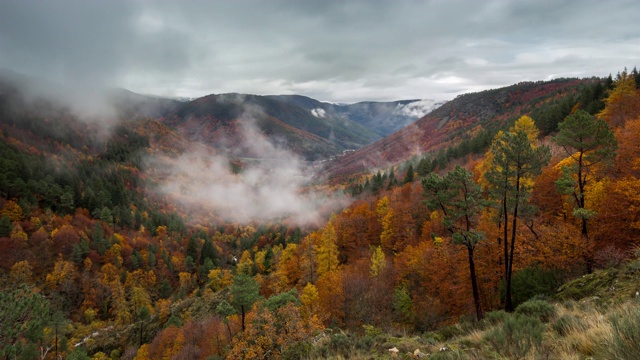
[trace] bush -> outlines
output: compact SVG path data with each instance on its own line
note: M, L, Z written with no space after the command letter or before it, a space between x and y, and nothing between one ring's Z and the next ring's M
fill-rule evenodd
M512 300L514 307L532 298L537 295L544 295L549 296L554 295L560 283L560 276L557 270L547 270L537 266L533 266L517 271L513 273L512 282ZM504 283L501 285L504 299Z
M282 353L282 359L287 360L294 360L306 358L308 357L312 349L312 345L308 342L304 341L300 341L302 342L297 342L287 347Z
M539 347L542 342L542 336L545 326L539 319L520 314L516 314L505 318L504 322L486 333L484 340L492 346L497 353L510 359L519 359L524 357L535 347Z
M455 337L458 336L462 335L463 333L462 329L457 325L450 325L448 326L444 326L437 331L437 332L442 340L443 341L445 341Z
M605 349L606 357L624 360L640 359L640 306L633 304L618 312L612 315L610 319L612 328L612 332L611 337L607 340Z
M521 304L516 308L515 313L537 318L544 322L549 322L551 318L555 317L556 313L556 309L554 305L542 300L531 300Z
M575 316L571 315L562 315L551 325L553 330L557 332L560 336L567 336L571 332L579 328L585 327L583 321L579 318Z
M494 311L486 313L484 318L483 321L485 324L492 325L496 325L504 322L506 318L510 316L508 313L503 310L497 310L499 311Z

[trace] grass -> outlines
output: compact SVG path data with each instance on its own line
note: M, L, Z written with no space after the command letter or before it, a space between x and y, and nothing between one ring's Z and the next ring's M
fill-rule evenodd
M377 328L365 327L362 335L349 334L333 335L322 344L315 344L307 359L414 359L413 352L418 348L425 359L456 359L522 359L526 360L549 359L579 360L590 359L640 359L640 296L635 295L640 289L640 258L615 268L600 270L580 278L562 287L558 295L552 301L533 299L520 305L513 314L500 311L487 312L483 321L474 323L463 319L457 324L445 326L437 330L417 336L404 335L392 336ZM399 351L395 357L388 349L396 347Z

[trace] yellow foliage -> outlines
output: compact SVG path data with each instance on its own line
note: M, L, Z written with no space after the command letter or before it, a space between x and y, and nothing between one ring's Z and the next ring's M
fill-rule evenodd
M93 266L91 259L87 257L83 262L83 267L86 272L90 272L92 268L92 264Z
M133 360L149 360L148 353L148 344L143 344L138 350L136 355Z
M336 270L339 264L338 258L337 237L333 223L330 221L325 227L320 238L320 242L317 247L317 273L319 277L326 273Z
M46 275L46 283L47 287L51 288L55 288L57 287L67 280L69 280L74 276L76 272L75 265L71 262L62 260L62 257L59 257L55 264L52 272Z
M539 131L535 124L534 120L530 116L524 115L518 119L514 125L510 130L512 132L517 132L522 131L526 133L529 141L534 148L537 141L539 135Z
M237 267L237 272L241 274L251 275L252 274L252 270L254 263L248 250L245 250L242 254L242 255Z
M230 270L217 268L209 271L208 278L209 282L208 283L209 288L215 292L225 289L233 283L233 276Z
M179 279L180 287L186 289L184 290L189 290L191 287L191 283L192 277L191 279L191 274L187 272L180 272L179 275Z
M11 231L10 236L10 237L13 241L24 242L28 241L28 236L23 230L22 226L18 223L17 224L16 223Z
M23 210L16 202L12 200L6 201L2 210L0 210L0 217L4 216L8 216L12 222L16 222L22 220L23 216Z
M372 255L371 260L370 273L371 277L377 277L383 272L386 267L386 259L385 255L380 246L375 248L375 249Z
M393 209L389 207L386 213L381 220L382 228L382 232L380 235L380 240L381 244L385 249L390 251L394 249L393 239L396 232L395 225L395 213Z
M125 243L125 239L124 236L114 232L113 237L119 245Z
M32 275L33 275L32 271L33 269L28 261L24 260L14 264L11 268L10 272L10 276L13 282L17 284L23 283L27 283L31 282Z
M157 314L159 319L163 323L167 321L171 314L171 304L172 304L170 299L160 299L155 302L155 311Z

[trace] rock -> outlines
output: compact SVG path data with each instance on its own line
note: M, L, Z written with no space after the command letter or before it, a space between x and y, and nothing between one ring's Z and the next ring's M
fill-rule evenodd
M398 355L399 351L397 348L398 347L394 347L389 349L388 350L394 358L395 357Z
M413 352L413 356L416 360L417 359L427 358L428 354L423 353L418 349L417 349Z

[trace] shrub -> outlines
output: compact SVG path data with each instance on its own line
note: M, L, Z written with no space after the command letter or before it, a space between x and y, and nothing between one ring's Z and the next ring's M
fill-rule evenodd
M462 329L457 325L450 325L448 326L444 326L437 331L443 341L445 341L455 337L458 336L462 335L463 333Z
M503 310L497 310L499 311L494 311L486 313L484 318L483 321L484 322L489 325L495 325L501 323L503 323L505 319L509 316L509 314Z
M312 345L308 342L304 341L300 341L290 345L290 346L286 347L282 353L282 359L287 360L294 360L306 358L308 357L312 349Z
M565 314L560 317L551 325L553 330L557 332L559 335L564 336L579 328L585 327L583 321L579 318L575 316L571 315L567 315Z
M537 266L533 266L514 272L512 279L512 302L515 307L537 295L544 295L549 296L554 295L560 283L560 276L557 270L547 270ZM501 291L504 299L504 281L501 285Z
M556 310L555 306L545 301L541 300L531 300L521 304L516 308L515 313L537 318L543 322L547 322L556 315Z
M545 326L539 319L520 314L506 317L503 323L488 331L483 339L492 346L497 353L510 359L519 359L524 357L535 347L539 347L542 342L542 336Z
M640 359L640 308L637 304L633 304L614 314L610 318L612 330L611 336L607 341L605 351L609 358L619 359L623 360Z

